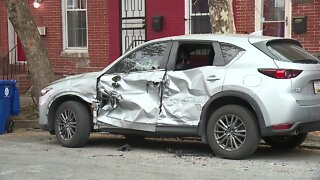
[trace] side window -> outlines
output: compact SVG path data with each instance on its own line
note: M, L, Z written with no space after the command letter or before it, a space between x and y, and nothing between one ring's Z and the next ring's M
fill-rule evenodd
M243 54L239 52L243 52L245 51L241 48L230 44L222 43L220 43L220 47L221 47L222 54L226 62L226 64L230 63L236 56L241 54Z
M215 54L211 43L184 43L179 46L176 59L176 63L175 70L184 70L199 67L211 65L213 64L213 62Z
M167 43L158 43L154 44L148 45L137 50L126 57L114 66L112 71L111 69L112 74L113 73L130 72L143 71L155 70L160 68L160 64L167 46Z
M87 50L88 48L88 42L87 35L88 37L87 8L87 0L63 0L62 8L63 8L63 41L64 49L73 50Z

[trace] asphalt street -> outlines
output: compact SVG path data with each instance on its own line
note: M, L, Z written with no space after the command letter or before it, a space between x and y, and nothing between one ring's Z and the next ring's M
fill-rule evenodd
M245 179L320 179L320 150L317 146L313 146L310 142L303 146L289 151L279 151L262 144L253 156L248 159L239 161L233 160L226 160L213 156L208 145L196 141L169 139L147 139L139 141L128 140L120 136L115 136L96 134L91 135L89 144L83 148L75 148L73 149L61 147L53 136L39 130L18 130L11 134L0 135L0 180L13 179L114 179L153 179L164 179L168 180L173 179ZM119 147L127 144L131 147L131 151L118 151Z

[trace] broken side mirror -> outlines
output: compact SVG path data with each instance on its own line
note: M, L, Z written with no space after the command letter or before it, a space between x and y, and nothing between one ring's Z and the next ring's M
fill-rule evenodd
M112 81L117 82L121 80L121 76L117 75L113 77L112 80Z
M112 85L115 89L116 87L116 89L120 87L120 84L116 82L113 82Z
M117 82L121 80L121 76L117 75L113 77L112 80L113 81L114 81L112 84L113 87L117 89L118 88L120 87L120 84Z

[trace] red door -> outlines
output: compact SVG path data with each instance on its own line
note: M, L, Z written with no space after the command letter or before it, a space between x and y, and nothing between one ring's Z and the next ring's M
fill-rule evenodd
M23 50L21 42L19 38L17 36L17 46L18 60L20 62L25 62L26 60L24 50Z

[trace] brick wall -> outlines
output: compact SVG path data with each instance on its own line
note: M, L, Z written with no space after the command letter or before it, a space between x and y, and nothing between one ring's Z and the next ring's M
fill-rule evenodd
M234 6L235 4L235 10L234 10L236 14L235 18L236 28L237 33L242 34L244 33L245 34L254 32L254 26L255 20L254 22L255 16L255 12L254 14L255 8L255 4L254 0L235 0Z
M293 3L292 12L292 16L307 16L307 32L305 33L300 34L296 34L292 31L292 37L299 40L302 44L305 49L312 53L320 53L320 2L319 0L315 0L314 3L297 4Z
M87 1L88 27L88 53L89 57L82 58L68 57L63 54L62 16L61 1L43 1L40 8L37 9L33 8L32 4L33 0L29 0L30 8L37 25L38 26L46 26L46 35L42 37L45 43L48 53L49 58L53 66L55 73L62 75L75 74L83 72L88 72L100 70L110 63L109 56L109 41L108 20L107 15L108 10L107 1L101 0Z
M62 43L62 22L61 1L44 1L39 9L33 9L32 4L33 0L29 0L30 7L37 25L46 27L46 36L42 36L47 48L49 57L56 73L61 75L100 70L120 55L119 12L119 0L100 0L88 1L88 50L89 58L71 58L65 57L61 54L63 50ZM147 4L147 31L149 40L170 35L175 35L184 34L184 0L176 0L173 6L167 6L172 1L168 0L155 1L153 0L146 0ZM306 49L314 53L320 52L320 1L315 1L314 3L300 4L293 3L293 16L302 15L306 15L308 20L307 29L307 33L297 35L293 33L292 37L300 40ZM254 31L254 14L255 6L253 0L235 0L236 24L237 33L250 33ZM7 24L7 14L3 2L0 2L0 54L8 51ZM156 32L151 29L151 17L159 15L164 16L163 32Z
M7 16L7 11L5 6L3 2L0 2L0 58L4 53L8 52L8 33Z

